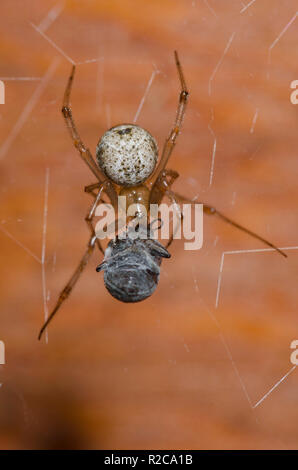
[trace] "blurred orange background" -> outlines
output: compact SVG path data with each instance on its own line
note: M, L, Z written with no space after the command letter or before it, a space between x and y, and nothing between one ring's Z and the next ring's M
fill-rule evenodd
M97 251L76 287L48 330L48 342L36 340L47 308L49 312L82 255L89 236L84 219L92 200L82 189L95 181L72 145L60 112L66 82L73 62L78 63L72 96L73 114L84 142L94 152L98 139L108 127L137 118L137 123L154 134L161 148L174 119L180 89L172 52L178 50L191 96L181 134L168 166L181 174L174 188L179 192L214 205L225 214L282 247L297 247L297 109L290 99L292 81L298 79L297 4L293 1L184 0L42 1L1 1L0 40L0 79L5 83L5 104L0 104L1 211L0 215L1 269L0 339L5 343L6 363L0 367L0 449L96 448L101 449L262 449L297 448L298 428L298 372L290 361L290 343L298 338L297 293L298 250L289 248L286 260L254 239L215 219L204 217L204 246L197 252L184 251L182 240L171 245L172 259L164 261L158 289L150 299L138 304L123 304L112 298L104 288L102 274L94 272L102 257ZM48 178L48 204L45 212L46 178Z

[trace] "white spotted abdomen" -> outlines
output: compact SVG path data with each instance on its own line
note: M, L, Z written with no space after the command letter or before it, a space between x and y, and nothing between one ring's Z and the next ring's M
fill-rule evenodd
M150 133L137 125L129 124L123 124L114 127L107 131L101 138L96 148L96 155L98 164L107 177L120 186L135 186L147 180L153 171L156 165L158 156L158 149L156 141Z

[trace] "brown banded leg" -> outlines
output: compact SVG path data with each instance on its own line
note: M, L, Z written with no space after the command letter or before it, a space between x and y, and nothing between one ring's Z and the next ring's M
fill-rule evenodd
M266 245L280 253L282 256L287 257L285 253L273 244L267 240L260 236L254 232L239 224L223 214L215 208L209 205L205 204L201 202L192 200L172 191L169 191L169 198L171 194L171 197L177 202L184 203L191 203L193 204L198 203L203 204L203 209L204 213L210 215L214 215L218 217L222 220L226 222L240 230L246 233L252 237L257 239L262 242Z
M98 247L100 251L104 254L104 251L101 245L100 241L96 236L96 234L92 223L95 213L97 207L100 202L102 193L104 189L104 183L99 183L98 185L99 189L94 201L92 205L90 210L85 218L85 220L91 232L91 236L96 238L96 242Z
M100 186L103 184L98 182L84 187L84 191L89 194L95 198L97 197L97 193L93 190L100 188ZM108 204L107 203L103 198L100 198L99 202L104 204Z
M166 193L171 202L176 206L179 212L180 222L180 224L182 224L183 218L183 214L179 207L179 206L172 193L169 191L170 192ZM174 236L176 232L177 231L173 229L172 233L169 240L166 245L166 248L170 248L169 247L172 243L174 239Z
M99 189L102 185L102 183L101 182L98 182L91 184L84 187L84 191L96 197L97 195L94 191L95 189Z
M104 184L100 183L94 183L90 185L89 185L84 188L85 192L89 193L90 194L94 197L97 198L97 202L95 201L94 205L96 209L96 205L99 203L107 204L106 200L105 202L100 196L98 200L98 193L97 195L94 191L94 189L98 189ZM122 229L125 225L122 224L122 225L118 227L119 221L122 222L120 221L122 220L117 218L115 221L115 233L118 233L119 229ZM90 212L91 213L95 212L93 210L92 212L93 205ZM85 219L86 220L88 219L88 215Z
M97 178L100 183L103 183L104 177L98 167L89 149L85 147L84 143L82 141L78 132L73 118L72 111L70 103L70 97L75 71L75 65L74 65L71 72L65 91L62 109L62 113L64 117L65 121L71 137L75 146L79 152L81 157L85 162L93 173ZM106 184L106 191L113 205L116 204L117 196L114 188L112 183Z
M70 279L60 294L56 304L49 317L42 327L39 334L38 339L40 340L42 335L44 331L51 321L64 301L68 298L80 276L87 264L94 250L96 241L96 237L91 237L88 243L87 248L77 268Z
M151 180L156 185L158 180L162 175L162 173L166 166L173 150L175 146L177 138L181 129L182 125L183 118L185 113L187 102L189 94L186 84L181 65L179 59L177 51L175 51L175 60L177 68L180 81L181 89L179 96L179 100L177 109L176 118L172 129L168 137L165 142L161 156L160 161L151 179Z
M170 189L175 180L179 177L179 173L177 171L169 169L164 169L162 173L156 182L153 186L150 192L150 204L160 204L166 194L171 201L171 202L175 204L179 211L180 215L180 220L183 221L183 215L178 205L171 195ZM173 241L176 230L173 230L169 240L166 245L166 249L170 246Z
M172 188L171 187L175 180L179 177L179 173L177 171L169 169L164 169L162 173L156 183L152 187L150 193L150 204L160 204L167 191L168 191Z

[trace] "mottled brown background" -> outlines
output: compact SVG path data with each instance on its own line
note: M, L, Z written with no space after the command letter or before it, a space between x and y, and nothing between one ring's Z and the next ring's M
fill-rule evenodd
M75 118L85 142L93 151L98 139L108 126L133 120L155 66L158 70L137 122L152 132L161 147L173 121L179 88L172 52L178 48L191 94L183 131L169 165L182 175L175 188L188 196L198 196L282 247L297 246L297 140L297 107L290 102L290 83L298 78L297 17L279 39L280 34L296 13L296 1L257 0L242 12L249 0L153 0L59 1L5 0L0 6L0 77L6 84L6 104L0 105L1 205L0 217L1 277L0 339L6 344L6 364L0 367L0 448L87 448L134 449L298 448L298 370L294 370L262 403L252 408L290 369L290 342L298 337L297 302L298 251L289 249L287 261L273 251L225 255L218 309L215 302L221 258L224 251L264 248L260 243L217 220L204 218L204 248L197 252L184 252L182 240L172 245L172 259L164 262L159 286L152 298L134 306L119 303L106 292L101 275L94 270L101 257L97 252L72 295L50 327L48 344L36 340L44 315L41 263L25 251L24 246L41 259L46 168L50 169L45 268L49 310L79 260L89 235L83 220L91 201L82 188L95 180L75 153L60 113L61 102L71 63L29 24L37 25L71 59L78 64L72 99ZM6 80L18 77L44 77L51 68L44 87L41 80ZM214 136L216 141L213 182L209 185Z

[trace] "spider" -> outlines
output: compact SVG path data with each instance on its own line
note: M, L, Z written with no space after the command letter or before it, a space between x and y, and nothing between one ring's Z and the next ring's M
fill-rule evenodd
M165 141L158 165L158 151L156 141L148 131L134 124L123 124L113 127L104 133L96 148L96 162L89 150L81 140L74 121L70 104L70 97L75 71L75 65L72 68L64 94L62 113L74 145L82 158L96 178L96 182L85 187L85 191L95 199L85 218L90 234L87 249L72 276L60 294L54 308L41 329L38 338L40 339L44 331L72 290L86 266L96 246L104 256L103 262L97 267L96 271L104 271L104 285L113 297L123 302L137 302L148 298L156 289L159 279L162 258L170 258L169 247L173 240L173 233L165 247L151 236L151 227L147 225L148 235L147 240L139 237L133 239L129 236L123 240L117 236L109 242L105 251L96 235L93 223L96 207L103 202L102 197L104 193L116 209L118 195L126 196L127 205L140 203L149 210L150 204L160 204L165 196L174 204L186 202L194 205L194 201L173 191L171 187L179 175L176 171L166 168L180 132L189 94L177 51L174 55L181 88L174 125ZM286 257L285 253L268 241L224 215L212 206L201 203L205 214L216 216L264 243Z

